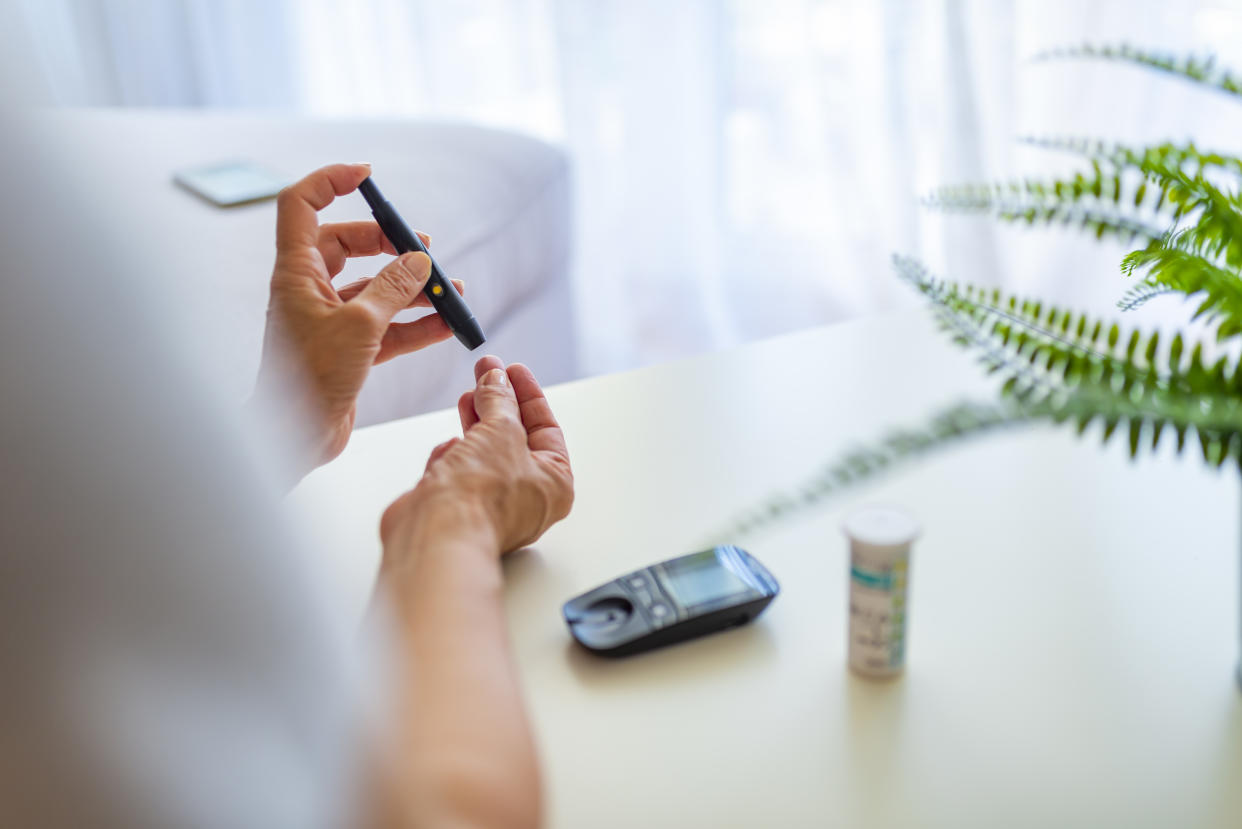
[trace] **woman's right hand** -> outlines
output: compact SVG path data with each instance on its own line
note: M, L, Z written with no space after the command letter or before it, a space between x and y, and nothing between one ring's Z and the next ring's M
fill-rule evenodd
M553 523L568 515L573 501L573 477L564 436L537 381L527 367L517 363L506 368L497 357L480 358L475 368L477 387L461 396L458 407L464 435L437 446L429 458L424 475L414 489L398 498L385 512L381 524L385 569L400 567L426 547L448 541L469 540L471 546L494 556L534 543Z

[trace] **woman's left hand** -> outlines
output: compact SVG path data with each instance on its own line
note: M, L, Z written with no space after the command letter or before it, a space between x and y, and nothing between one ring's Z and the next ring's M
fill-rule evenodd
M303 417L310 429L303 461L315 467L337 457L346 445L355 421L357 397L372 366L447 339L453 333L435 312L412 322L394 323L392 318L403 309L430 305L422 291L430 272L430 259L423 253L407 253L389 263L377 276L336 289L331 283L349 258L396 252L374 220L319 225L317 214L337 197L353 192L371 172L367 164L341 164L323 167L280 193L277 200L276 259L272 277L262 360L255 395L269 408Z

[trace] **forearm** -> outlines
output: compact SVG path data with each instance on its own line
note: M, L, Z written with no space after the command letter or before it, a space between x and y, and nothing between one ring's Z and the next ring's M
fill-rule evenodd
M265 446L270 447L270 453L274 461L274 484L283 492L290 492L309 473L322 463L322 440L318 438L310 415L314 412L313 402L305 393L304 386L289 379L285 382L261 378L250 397L244 401L242 411L251 428ZM291 369L287 374L291 378L298 375Z
M481 531L468 536L439 532L432 522L424 522L408 537L412 553L399 568L384 574L402 655L401 692L397 710L398 776L419 825L532 826L539 824L540 786L536 754L509 645L502 600L502 578L493 536Z

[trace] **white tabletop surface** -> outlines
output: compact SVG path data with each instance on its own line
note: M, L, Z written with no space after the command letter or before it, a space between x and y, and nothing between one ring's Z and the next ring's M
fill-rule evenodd
M1026 826L1242 827L1242 697L1232 679L1238 651L1240 493L1236 473L1207 471L1192 455L1128 461L1122 447L1043 428L981 439L834 500L799 520L738 540L770 568L784 589L764 615L744 628L620 661L599 660L574 647L559 613L563 600L629 570L700 548L750 504L808 477L836 454L965 396L990 399L991 389L969 357L946 344L921 313L905 313L796 334L685 362L563 385L547 393L566 430L577 479L575 512L535 546L507 560L507 611L546 770L550 825L560 827ZM377 521L387 503L415 481L432 446L458 432L455 412L440 412L359 431L340 460L308 477L292 501L318 513L308 519L330 545L342 604L360 614L378 562ZM912 557L908 670L887 684L854 677L846 668L846 546L839 525L847 509L872 501L896 502L914 511L925 528Z

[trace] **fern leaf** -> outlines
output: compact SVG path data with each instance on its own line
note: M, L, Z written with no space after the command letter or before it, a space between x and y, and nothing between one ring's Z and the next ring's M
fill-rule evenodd
M827 465L797 488L771 497L760 506L744 516L726 531L716 534L716 539L735 539L779 520L784 520L814 508L844 490L871 481L901 465L972 438L1024 423L1029 417L1026 412L1006 401L987 403L965 401L953 405L933 416L923 426L898 428L876 442L848 451Z
M1128 255L1123 259L1122 270L1129 273L1145 268L1148 272L1143 284L1148 286L1147 299L1162 292L1177 292L1190 296L1202 294L1203 300L1196 315L1220 322L1216 334L1222 339L1239 333L1238 321L1242 321L1242 280L1237 273L1216 264L1204 256L1178 246L1166 247L1157 243Z
M1123 311L1131 311L1136 310L1150 301L1159 297L1171 294L1180 293L1176 289L1152 283L1145 280L1128 290L1118 302L1117 307Z
M1019 143L1045 150L1062 152L1082 157L1116 169L1151 167L1157 169L1174 168L1184 170L1193 175L1213 170L1219 170L1235 176L1242 176L1242 159L1219 152L1206 152L1199 150L1193 142L1182 144L1167 142L1141 147L1077 137L1049 137L1023 136L1018 139Z
M1082 139L1031 139L1036 145L1073 152L1091 161L1091 170L1065 179L942 189L932 196L928 203L950 210L988 212L1003 220L1030 222L1072 221L1101 238L1110 235L1132 242L1142 240L1143 246L1123 259L1123 272L1129 275L1145 270L1148 284L1191 295L1200 294L1198 314L1216 323L1218 338L1242 335L1242 184L1242 160L1225 154L1201 152L1193 143L1179 144L1167 143L1137 148ZM1119 307L1130 310L1167 291L1141 286L1122 298Z
M1073 149L1091 160L1092 171L1063 179L941 188L923 201L925 205L958 212L986 212L1004 220L1051 221L1082 210L1119 228L1110 235L1152 242L1175 232L1189 235L1186 240L1210 249L1212 256L1223 256L1235 267L1242 266L1242 200L1239 195L1242 160L1217 153L1202 154L1192 145L1163 144L1139 149L1090 141L1067 139L1060 142L1045 140L1042 145ZM1215 182L1204 172L1207 167L1230 171L1224 182ZM1190 227L1177 227L1184 218L1191 220Z
M1006 222L1050 225L1054 223L1077 228L1098 238L1114 237L1130 245L1140 240L1146 244L1167 236L1167 227L1154 224L1125 203L1119 183L1105 182L1101 176L1079 176L1071 180L1031 181L1007 184L949 187L941 188L923 200L923 205L951 212L986 213Z
M1093 420L1103 421L1106 443L1124 422L1135 454L1141 446L1137 436L1143 428L1175 427L1180 436L1192 428L1199 437L1206 461L1219 465L1231 456L1242 465L1242 400L1235 387L1242 379L1242 370L1222 359L1210 367L1203 362L1201 342L1196 344L1189 361L1183 361L1184 339L1176 336L1163 354L1157 336L1145 337L1136 330L1125 333L1116 325L1109 326L1107 336L1101 340L1102 322L1055 309L1045 310L1040 303L1000 297L996 293L955 286L936 279L915 259L893 257L899 274L933 302L941 326L957 341L976 350L985 366L1004 380L1003 394L1029 417L1077 423L1081 431Z
M1227 70L1218 67L1214 56L1178 56L1145 50L1123 44L1095 46L1091 44L1055 49L1037 54L1032 60L1041 61L1084 58L1112 60L1129 63L1163 72L1205 86L1232 96L1242 96L1242 81Z

